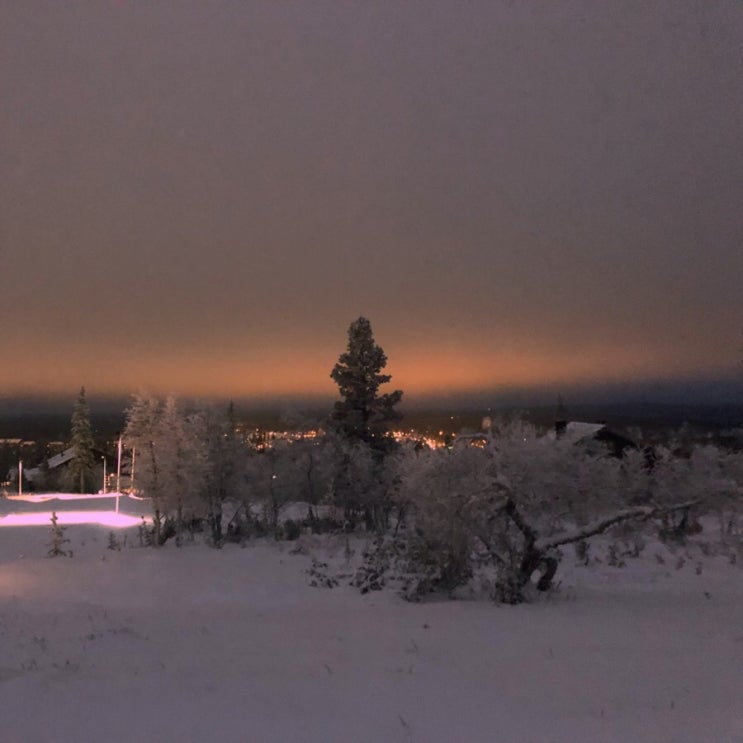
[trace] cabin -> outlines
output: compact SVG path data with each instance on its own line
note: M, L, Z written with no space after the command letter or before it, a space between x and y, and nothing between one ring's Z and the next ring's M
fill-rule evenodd
M64 479L61 475L75 456L74 447L69 447L48 458L41 464L35 467L23 468L22 472L24 480L32 490L49 487L48 480L51 476L53 485L57 487ZM96 470L100 469L101 462L105 461L109 476L115 470L116 462L108 455L95 447L92 451ZM7 481L18 483L18 470L15 466L8 472Z

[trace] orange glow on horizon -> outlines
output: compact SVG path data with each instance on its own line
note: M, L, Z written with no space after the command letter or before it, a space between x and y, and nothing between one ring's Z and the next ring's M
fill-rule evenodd
M70 354L49 359L45 364L28 363L24 369L23 382L9 371L0 371L0 383L5 394L44 393L68 393L83 384L93 394L128 394L142 388L152 393L202 396L270 397L293 396L335 396L337 391L329 373L342 348L328 349L260 349L255 355L215 353L199 348L199 355L174 351L160 358L91 356L79 365L70 364ZM550 348L530 353L504 348L479 352L453 344L445 345L434 351L428 348L396 348L381 342L388 355L387 372L393 376L388 389L403 389L407 400L431 394L473 393L499 389L537 388L557 384L565 385L604 382L642 381L655 378L677 378L721 372L721 366L708 359L706 364L691 369L688 361L654 350L650 353L641 348L619 347L599 347L557 352Z

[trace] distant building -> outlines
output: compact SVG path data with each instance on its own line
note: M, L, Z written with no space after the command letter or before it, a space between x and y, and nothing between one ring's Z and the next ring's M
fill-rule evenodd
M550 435L555 439L566 440L574 444L585 446L589 449L595 448L597 454L604 450L608 450L612 456L621 457L627 449L638 449L637 444L630 439L608 428L606 424L575 421L569 421L557 420L554 430Z
M55 482L59 479L59 475L75 457L74 447L68 447L61 452L52 456L40 465L32 468L23 468L23 478L32 489L37 486L48 487L46 480L50 474L54 476ZM112 467L111 458L102 451L93 448L94 460L99 463L105 458L107 466ZM18 468L14 467L8 472L7 481L17 483L18 475Z
M46 467L41 465L33 468L24 469L23 475L30 485L35 485L44 477L44 468L49 472L56 470L70 462L74 457L74 447L68 447L68 448L46 460Z

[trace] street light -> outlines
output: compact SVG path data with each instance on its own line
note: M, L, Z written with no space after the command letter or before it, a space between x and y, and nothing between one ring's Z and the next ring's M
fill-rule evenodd
M106 460L105 456L102 456L103 464L103 494L107 494L106 475Z

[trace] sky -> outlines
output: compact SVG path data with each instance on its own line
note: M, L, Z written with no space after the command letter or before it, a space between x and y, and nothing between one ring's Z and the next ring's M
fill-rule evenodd
M387 370L408 398L509 388L548 388L651 380L722 379L739 373L743 350L743 2L667 0L471 1L288 2L232 0L10 0L0 4L0 259L0 395L73 392L83 384L94 393L127 393L142 388L162 393L255 397L334 394L330 371L346 344L347 327L360 315L368 317L389 361Z

